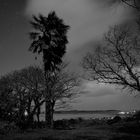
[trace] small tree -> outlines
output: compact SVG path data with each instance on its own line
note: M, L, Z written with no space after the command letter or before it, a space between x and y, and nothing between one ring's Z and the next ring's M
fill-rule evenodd
M90 79L98 81L100 83L114 84L122 86L125 90L126 88L132 91L140 91L140 67L139 69L140 64L139 60L140 58L139 37L136 33L132 33L129 29L124 26L120 27L118 26L114 26L116 27L111 28L109 32L105 35L105 40L104 44L106 45L100 45L102 46L96 48L94 54L89 53L84 57L83 61L83 65L84 69L88 71L90 74Z

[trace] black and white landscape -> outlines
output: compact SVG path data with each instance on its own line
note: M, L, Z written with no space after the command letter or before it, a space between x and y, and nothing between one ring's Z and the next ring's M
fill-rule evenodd
M134 140L140 140L140 123L140 69L140 4L139 0L0 0L0 79L0 140L24 140L28 139L39 140Z

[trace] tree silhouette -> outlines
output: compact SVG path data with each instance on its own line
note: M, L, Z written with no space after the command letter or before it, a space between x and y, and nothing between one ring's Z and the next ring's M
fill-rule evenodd
M90 76L89 78L98 82L101 83L113 84L118 85L124 89L126 89L134 93L139 93L140 89L140 68L139 70L140 62L139 63L140 55L139 40L139 36L140 35L135 32L130 31L129 28L122 26L116 26L112 28L111 28L107 34L105 36L105 41L103 45L97 47L94 54L90 53L85 56L83 60L83 66L85 70L89 72Z
M131 7L139 11L140 11L140 4L139 0L121 0L122 2Z
M45 99L45 82L43 69L38 66L29 66L29 67L22 68L24 69L14 71L0 77L0 119L12 122L14 122L21 128L27 128L33 126L33 121L37 120L39 125L41 109L42 104L44 107ZM62 63L59 67L60 71L55 71L51 76L51 80L49 86L49 92L51 92L51 96L49 97L51 101L50 110L49 110L51 114L51 118L50 118L53 125L53 117L54 111L55 109L66 108L72 100L78 96L80 92L80 88L79 85L81 81L78 75L78 74L68 71L67 66L69 65ZM25 116L25 112L27 113Z
M49 13L48 17L44 17L43 15L39 15L39 17L33 16L33 21L31 21L31 24L35 30L35 32L30 32L30 37L32 41L31 45L29 49L31 51L34 53L43 53L44 70L47 71L53 71L56 69L58 69L58 65L62 62L62 58L66 51L66 45L68 42L66 34L68 29L70 27L64 24L62 19L59 19L55 13L56 12L52 12L50 13Z
M49 83L50 79L49 78L49 74L54 71L59 69L58 65L59 66L62 62L62 58L64 55L66 51L66 45L68 42L67 37L66 35L69 28L70 27L64 24L62 19L58 18L55 12L53 11L48 14L48 18L42 15L37 16L39 17L33 16L33 20L31 21L31 25L32 25L35 31L34 32L30 32L30 37L32 41L32 42L29 49L31 51L34 53L38 53L38 54L42 53L43 55L44 72L46 83L46 113L45 117L47 122L50 127L51 125L51 121L49 107L50 109L50 102Z
M59 71L55 71L51 76L51 80L49 85L50 87L51 97L50 95L51 103L50 109L51 117L50 115L51 119L50 117L53 127L53 118L54 110L57 109L64 108L68 107L69 103L75 98L78 97L78 96L80 92L80 86L79 86L81 81L79 75L75 73L68 71L67 67L68 65L69 64L62 63L59 67L60 70Z
M13 121L18 125L21 127L24 125L26 126L30 126L32 124L34 115L40 115L35 113L38 112L38 111L41 105L45 102L44 95L44 88L45 84L43 71L40 67L36 66L29 66L29 67L16 71L10 72L9 74L5 75L0 78L0 110L1 118L6 119L10 120L8 121ZM27 112L27 115L25 116L24 112Z

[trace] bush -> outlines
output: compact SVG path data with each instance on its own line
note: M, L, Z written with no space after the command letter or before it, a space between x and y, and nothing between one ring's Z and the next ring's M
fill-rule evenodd
M79 120L77 119L72 119L68 120L66 119L62 119L64 120L60 120L54 121L54 127L53 125L54 129L66 129L67 130L74 129L74 126L79 123Z
M121 126L117 129L121 132L123 132L131 134L135 134L140 135L140 125L136 122L128 122L124 124L122 125L124 126Z
M116 136L111 138L110 140L139 140L139 137L135 136L125 135L123 136Z
M80 121L76 119L71 119L68 121L70 125L74 125L78 123Z
M68 120L56 120L58 121L54 121L54 128L57 129L65 129L69 127L69 124Z
M5 134L19 131L19 129L14 122L10 123L6 122L0 122L0 134Z
M140 111L137 111L133 116L134 119L138 121L140 121Z
M134 118L132 117L127 117L123 119L125 120L123 121L127 122L134 121Z
M120 116L116 116L112 119L107 121L108 124L110 125L118 122L122 120Z
M78 120L79 122L83 122L83 118L81 117L79 117Z

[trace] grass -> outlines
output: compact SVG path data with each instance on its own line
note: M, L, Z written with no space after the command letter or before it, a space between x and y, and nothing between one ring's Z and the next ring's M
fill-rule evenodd
M106 121L100 120L63 120L65 123L62 124L67 124L63 129L63 126L60 130L60 127L53 129L41 128L43 129L29 129L23 132L19 131L20 132L8 133L4 135L0 134L0 140L140 140L140 123L139 125L136 121L132 121L128 122L122 120L116 123L109 125ZM67 125L67 129L66 127Z

